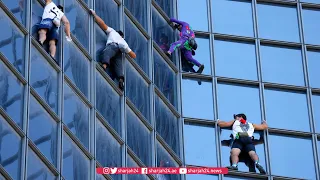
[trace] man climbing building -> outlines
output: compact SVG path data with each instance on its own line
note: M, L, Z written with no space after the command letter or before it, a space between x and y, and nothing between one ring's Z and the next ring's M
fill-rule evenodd
M95 11L91 9L90 12L94 17L99 26L108 34L108 38L105 49L101 52L100 56L99 63L105 71L109 66L112 68L116 75L116 77L119 81L119 87L122 91L124 88L124 78L123 69L122 58L122 53L126 53L132 58L136 58L136 54L130 49L127 43L124 39L124 34L120 31L116 31L112 28L107 26L103 20L97 15L96 15Z
M234 115L234 120L227 122L225 122L218 120L218 125L223 128L232 126L232 135L234 139L231 151L231 157L232 165L227 168L233 170L238 170L239 154L243 151L244 151L249 154L250 157L255 163L256 168L261 172L259 173L265 174L266 172L263 168L259 163L259 159L257 153L256 155L255 147L253 143L253 136L254 130L264 130L268 128L268 127L265 121L263 121L261 125L254 124L247 122L247 119L245 114L236 114L238 115Z
M171 18L170 21L177 24L177 25L174 26L177 27L180 32L180 39L176 42L172 43L169 50L168 50L166 54L170 56L176 49L177 48L181 49L181 51L183 55L186 59L187 60L193 64L199 67L197 73L202 73L203 69L204 69L204 65L199 63L199 62L192 57L194 50L198 49L197 48L197 44L195 40L195 35L192 29L188 23Z
M70 28L70 24L66 16L64 15L62 6L56 6L56 4L50 0L45 0L46 4L42 17L42 20L39 25L38 28L39 39L38 41L43 47L43 44L48 38L49 42L49 48L50 54L53 59L55 59L56 49L56 45L58 41L59 37L59 29L61 22L65 25L65 32L67 36L66 37L68 41L72 41L71 37Z

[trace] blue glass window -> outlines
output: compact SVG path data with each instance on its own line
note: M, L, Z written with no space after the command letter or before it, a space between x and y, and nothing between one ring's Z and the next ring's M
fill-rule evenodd
M128 179L126 180L149 180L149 178L145 175L127 175ZM130 155L127 155L127 167L139 167L139 165L132 159Z
M95 37L96 43L96 54L95 59L96 61L100 61L99 56L100 56L100 52L106 47L106 45L108 38L107 34L95 23L95 27L96 39Z
M301 49L287 48L283 47L269 46L261 46L260 50L261 54L262 77L264 82L270 82L284 84L303 86L305 85L304 79L303 68L302 60Z
M38 102L32 95L30 99L29 112L29 137L38 148L52 164L56 166L57 164L57 150L58 152L57 145L58 138L57 136L58 132L57 131L57 123L48 113Z
M124 3L125 5L132 14L145 29L148 30L148 23L147 19L148 15L148 6L150 1L148 0L134 0L136 1L129 0L125 0Z
M182 104L183 116L186 117L202 119L212 120L214 119L213 114L214 114L213 110L212 83L208 82L203 82L200 86L197 81L190 79L183 79L182 82Z
M24 0L2 0L2 1L15 16L16 19L24 25L27 25L25 24L26 10L26 1Z
M127 92L126 90L127 96L131 101L144 116L150 122L151 122L149 117L150 107L149 103L150 99L149 86L131 64L129 61L126 61L126 84Z
M90 179L90 163L89 159L85 155L71 139L64 131L63 138L63 162L62 167L63 167L62 171L62 175L63 175L65 179L70 179L85 180Z
M56 178L54 175L47 167L37 155L33 152L31 148L28 148L27 169L27 179L42 179L51 180L55 180Z
M104 176L100 174L96 174L96 180L107 180Z
M64 88L64 110L63 121L66 126L78 137L83 144L83 145L89 149L89 117L89 109L80 99L69 86L65 83Z
M259 89L258 87L244 86L243 85L219 83L217 87L218 101L218 109L219 119L224 121L228 121L233 119L233 114L237 114L242 113L246 114L249 122L260 124L261 122L261 117Z
M154 50L153 56L154 60L154 82L155 84L168 100L170 101L173 106L177 106L176 103L177 94L176 85L176 74L160 55L157 51Z
M190 175L186 175L186 180L201 180L199 179L204 180L216 180L220 179L218 177L220 176L206 175L198 175L188 174Z
M173 16L174 2L171 0L155 0L157 3L167 15L167 16L171 17Z
M155 114L156 126L156 130L159 134L178 156L180 155L179 146L180 141L179 134L179 126L178 119L159 97L156 94L155 99Z
M268 137L269 145L270 163L272 175L277 175L297 178L304 179L316 179L314 160L312 147L312 143L311 139L297 138L287 136L269 135ZM302 153L308 156L298 156ZM290 166L290 168L287 167Z
M95 0L95 10L97 14L98 15L103 19L108 26L114 28L115 30L119 29L119 19L120 21L119 7L117 3L113 0ZM96 39L98 40L98 36Z
M147 74L149 74L149 67L148 48L148 41L145 37L140 31L140 30L135 27L131 21L126 15L125 17L125 38L130 48L136 53L137 57L135 60L144 71Z
M0 53L4 55L15 68L23 75L24 75L25 62L25 54L24 50L25 46L25 36L9 18L1 8L0 9L0 24L5 25L6 25L6 28L2 28L1 30L0 37Z
M313 115L315 126L315 131L318 133L320 133L320 95L316 94L312 96L312 102L314 117Z
M198 126L187 123L184 127L184 139L186 163L188 165L205 166L209 167L213 167L217 166L217 159L216 144L215 129L211 127L207 126Z
M291 7L289 6L281 5L259 4L258 3L257 7L259 30L259 36L260 38L276 40L294 42L300 42L299 30L298 23L298 17L297 13L296 6Z
M223 180L240 180L238 179L243 180L260 180L257 178L251 178L247 177L235 176L225 176L224 175Z
M121 107L120 97L117 92L113 89L99 72L97 72L96 75L96 107L97 109L110 125L120 134L121 134Z
M178 5L179 19L188 23L189 23L193 30L208 31L208 26L207 7L207 0L198 0L196 3L192 0L185 0L183 1L178 1L179 4ZM193 12L197 12L196 13L192 13L190 12L191 8Z
M67 0L69 1L65 1L65 5L64 10L65 8L65 14L68 19L70 23L70 29L72 34L80 41L84 48L86 48L88 52L89 50L89 25L88 27L89 21L89 15L88 13L77 0ZM70 43L66 41L65 41L65 43Z
M0 63L0 107L2 107L8 114L21 128L22 130L23 112L23 104L24 100L23 96L24 92L24 87L23 85L14 74L13 75L2 61Z
M0 145L1 149L0 154L0 159L1 165L8 173L13 179L20 179L20 173L22 149L21 142L21 138L15 131L6 121L1 115L0 117Z
M257 80L257 68L256 59L255 44L251 43L238 42L230 41L225 41L217 40L214 42L215 54L214 52L215 60L216 69L215 67L216 75L219 76L233 78L252 80Z
M56 112L58 111L57 101L58 99L58 74L49 63L34 46L32 46L31 55L31 67L30 84L52 109Z
M44 9L43 7L38 0L32 0L32 23L31 21L32 32L31 32L33 36L37 39L38 39L38 24L41 22Z
M252 6L251 1L231 0L213 0L211 7L212 11L213 27L214 32L218 33L236 35L254 37L253 26L253 19Z
M320 37L318 33L317 34L317 29L319 29L320 27L320 23L319 23L315 20L320 18L320 11L308 9L303 9L302 11L303 21L304 39L306 44L314 44L319 45L320 43Z
M320 88L320 79L319 81L320 74L320 70L319 72L318 68L320 65L320 52L310 51L308 51L307 54L308 67L309 81L310 86L314 88Z
M127 142L129 146L134 152L142 161L146 166L150 166L152 165L151 152L151 146L152 148L151 141L151 133L150 131L141 121L127 105L126 119L127 117Z
M90 75L89 77L90 69L90 62L75 45L76 44L70 43L66 43L64 47L64 69L65 73L80 90L86 97L89 97L89 81Z
M306 94L297 92L280 90L266 89L265 91L266 117L269 127L293 130L310 132L310 128L308 111L307 98Z

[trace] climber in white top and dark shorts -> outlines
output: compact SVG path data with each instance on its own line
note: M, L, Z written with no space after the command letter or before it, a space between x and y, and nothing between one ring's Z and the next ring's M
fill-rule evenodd
M243 151L247 152L251 158L255 163L256 167L260 172L260 173L265 174L266 172L263 168L259 163L259 158L257 154L256 153L255 147L253 143L253 136L254 130L264 130L268 128L268 127L265 121L263 121L261 125L254 124L247 122L247 119L245 114L236 114L238 115L234 115L234 120L227 122L225 122L218 120L218 125L223 128L232 126L232 133L234 141L233 142L231 149L231 155L232 165L227 168L233 170L238 170L239 154Z

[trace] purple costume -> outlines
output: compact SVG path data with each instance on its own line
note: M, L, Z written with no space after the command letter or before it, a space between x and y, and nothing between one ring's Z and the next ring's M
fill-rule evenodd
M199 67L201 64L196 60L192 57L191 47L189 47L188 42L188 40L190 37L195 38L195 35L192 29L188 23L182 21L176 20L178 19L171 18L170 21L178 24L182 26L181 30L180 31L180 39L177 41L171 44L169 51L171 53L172 53L177 49L175 48L180 48L185 58L190 62Z

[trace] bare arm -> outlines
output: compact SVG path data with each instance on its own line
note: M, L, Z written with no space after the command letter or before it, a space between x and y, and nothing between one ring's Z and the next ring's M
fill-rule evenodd
M101 28L105 31L109 28L108 27L102 19L96 14L94 10L90 9L90 14L92 14L94 16L95 20L100 27Z
M66 16L64 15L61 20L63 23L65 27L65 32L68 37L71 37L70 28L70 23Z
M227 127L231 127L233 124L235 120L232 120L228 122L226 122L218 120L218 126L223 127L221 128Z
M46 5L47 5L53 1L51 0L45 0Z
M136 58L136 54L132 51L131 50L128 54L131 58L135 59Z
M264 130L268 129L268 126L265 120L264 122L263 120L262 124L258 125L259 124L253 124L254 129L257 130Z

